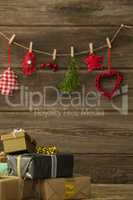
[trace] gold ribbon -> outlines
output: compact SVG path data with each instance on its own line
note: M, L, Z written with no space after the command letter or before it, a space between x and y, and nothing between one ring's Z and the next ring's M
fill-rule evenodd
M56 146L39 146L36 148L36 152L40 154L44 154L48 155L57 154L58 152L58 150Z
M75 184L73 180L68 180L70 181L66 181L65 184L65 188L64 199L74 199L76 194L77 193Z

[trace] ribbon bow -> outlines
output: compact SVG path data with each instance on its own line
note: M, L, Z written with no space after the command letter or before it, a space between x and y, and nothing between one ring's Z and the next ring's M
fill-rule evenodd
M39 146L36 148L36 152L40 154L52 155L58 153L58 151L57 147L53 145L54 146Z

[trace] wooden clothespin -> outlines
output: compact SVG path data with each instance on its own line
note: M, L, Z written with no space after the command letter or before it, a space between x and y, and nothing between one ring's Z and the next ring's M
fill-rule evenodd
M89 50L90 54L93 54L94 50L93 49L93 43L89 43Z
M111 42L108 36L106 39L106 40L108 48L112 49L110 48L112 48Z
M71 56L73 59L74 55L74 47L72 45L70 49L71 49Z
M53 61L57 60L56 59L57 49L54 49L53 52Z
M32 51L33 46L33 42L30 42L29 49L29 53L33 52Z
M9 41L9 45L11 45L13 42L16 36L17 35L13 34Z

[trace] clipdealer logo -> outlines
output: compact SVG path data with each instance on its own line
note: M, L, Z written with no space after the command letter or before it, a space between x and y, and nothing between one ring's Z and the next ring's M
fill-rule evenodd
M101 109L105 106L103 106L105 102L109 102L107 104L114 110L118 112L123 115L127 115L128 113L128 85L122 86L121 91L118 91L115 95L115 97L111 100L110 101L105 99L103 104L103 99L104 99L99 92L95 91L88 91L88 89L83 85L80 91L76 91L71 93L72 94L61 93L57 88L52 86L48 86L44 87L42 91L30 91L28 87L21 86L20 91L19 101L18 103L14 103L12 99L8 96L5 96L5 100L7 104L11 107L24 107L28 109L32 112L36 111L38 109L42 110L48 107L51 109L57 106L61 108L67 108L71 107L76 109L78 108L85 109L91 109L91 111ZM115 100L119 97L119 103Z

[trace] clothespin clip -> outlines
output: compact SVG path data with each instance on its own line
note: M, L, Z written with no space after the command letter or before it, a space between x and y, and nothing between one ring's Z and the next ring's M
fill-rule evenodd
M94 50L93 49L93 43L89 43L89 50L90 54L93 54Z
M110 48L112 48L111 42L108 36L106 39L106 40L108 48L112 49Z
M125 25L123 24L121 24L122 29Z
M13 34L9 41L9 45L11 45L13 42L16 36L17 35Z
M53 52L53 61L55 61L56 60L57 50L58 49L54 49Z
M73 59L74 55L74 47L72 46L70 47L71 51L71 56Z
M33 46L33 42L30 42L29 49L29 53L33 52L32 51Z

